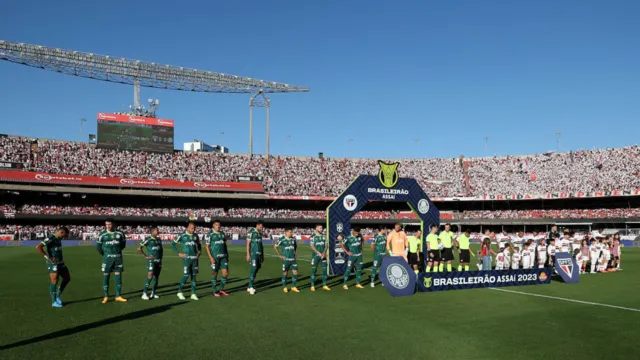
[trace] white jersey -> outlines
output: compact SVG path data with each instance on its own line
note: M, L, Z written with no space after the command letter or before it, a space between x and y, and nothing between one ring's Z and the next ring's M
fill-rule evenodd
M599 257L600 251L596 243L591 243L593 244L589 246L589 250L591 259L596 259Z
M521 261L521 257L520 253L516 252L512 255L512 269L519 269L520 261Z
M579 267L581 268L584 261L585 260L582 254L583 253L578 253L575 257L576 262Z
M561 239L560 242L560 252L569 252L570 247L572 242L568 239Z
M508 250L505 250L503 254L504 254L504 267L505 269L509 269L511 264L511 258L510 254Z
M574 242L572 244L572 252L573 252L577 249L581 249L581 242L577 240L574 239Z
M504 268L504 253L498 253L496 257L496 270L503 270Z
M511 241L513 244L519 247L523 243L524 239L524 238L518 236L514 236Z
M509 236L507 235L500 234L496 236L496 239L499 250L501 248L504 248L507 243L509 239Z
M523 267L525 269L529 269L531 266L533 262L533 260L531 256L531 252L527 249L526 249L522 251L522 256L521 254Z
M538 258L541 259L546 259L547 255L547 247L545 243L543 242L542 242L538 245L537 250L538 248Z
M549 245L547 249L547 252L549 256L555 256L556 252L556 246L554 245Z

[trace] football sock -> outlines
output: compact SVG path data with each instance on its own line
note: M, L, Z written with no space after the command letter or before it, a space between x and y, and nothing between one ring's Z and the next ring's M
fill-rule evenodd
M51 282L49 286L50 288L50 294L52 302L55 302L56 300L56 284L52 283Z
M281 278L282 285L285 289L287 285L287 277L286 275L282 275Z
M122 274L117 274L115 275L116 291L116 297L120 297L121 296L122 278Z
M293 274L292 277L292 287L296 287L297 280L298 276L297 274Z
M312 267L311 272L310 278L311 286L314 287L315 285L315 280L317 269L316 267Z
M221 278L221 282L220 289L223 290L224 290L227 280L227 277L223 276Z
M104 275L103 276L103 287L104 297L108 297L109 289L109 285L110 275L108 274Z

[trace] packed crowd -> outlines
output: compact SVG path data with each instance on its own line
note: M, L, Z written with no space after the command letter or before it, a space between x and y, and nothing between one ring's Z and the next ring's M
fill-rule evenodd
M464 211L454 215L454 219L606 219L623 218L627 219L640 217L640 208L603 208L601 209L572 209L528 210L494 210L472 211Z
M142 217L233 218L288 219L324 219L326 215L325 210L305 210L262 208L224 208L220 207L208 208L152 208L130 207L80 206L44 205L25 205L16 209L11 205L0 205L0 212L24 214L53 215L123 216ZM640 217L640 208L603 208L599 209L561 209L539 210L489 210L454 212L441 212L441 218L458 220L473 219L604 219L623 218L628 219ZM353 219L417 219L416 215L412 212L402 211L362 211L355 214Z
M526 156L481 158L469 159L469 178L472 193L492 195L503 194L543 194L551 192L606 191L640 188L640 149L637 145L632 147L574 151L576 152L538 154Z
M37 149L32 152L31 139L19 137L0 137L0 160L24 162L27 166L44 172L115 177L189 180L202 181L234 181L237 176L255 175L264 177L263 184L268 193L276 195L320 196L336 196L359 174L378 174L379 167L376 159L346 159L295 157L268 157L190 152L163 154L99 149L90 144L50 140L37 140ZM640 188L640 149L636 146L622 148L587 150L563 153L550 153L532 155L482 158L418 159L399 159L401 176L415 178L432 197L452 197L468 195L529 194L545 194L551 192L604 191Z
M0 135L0 161L25 163L25 167L31 167L30 157L31 151L29 139L22 137L4 136Z
M0 235L4 234L15 235L14 240L30 240L43 239L57 229L61 225L30 225L0 224ZM86 225L65 225L70 231L69 239L95 240L100 232L104 230L104 226ZM251 228L250 226L224 226L222 230L232 238L234 234L238 235L239 240L243 238ZM149 234L148 226L119 226L118 229L122 231L128 236L139 234ZM160 235L172 237L184 232L184 226L159 226ZM294 234L299 236L313 234L315 227L311 225L307 227L297 227L293 229ZM284 234L284 228L272 228L266 227L264 233L268 237ZM210 231L210 226L197 226L196 233L200 235L204 235ZM372 228L364 228L360 231L365 237L374 234L375 230Z
M22 214L55 215L74 215L152 217L160 217L233 218L287 219L323 219L327 213L322 210L300 210L265 208L231 208L225 209L221 207L192 209L178 208L151 208L127 207L81 206L41 205L24 205L18 209L17 213ZM395 219L397 212L392 211L362 211L354 215L353 219Z

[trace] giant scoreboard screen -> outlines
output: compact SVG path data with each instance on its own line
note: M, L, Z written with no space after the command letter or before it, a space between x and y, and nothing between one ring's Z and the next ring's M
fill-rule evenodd
M98 113L97 118L97 147L107 149L158 152L172 152L174 149L174 121L170 120L136 116L105 113Z

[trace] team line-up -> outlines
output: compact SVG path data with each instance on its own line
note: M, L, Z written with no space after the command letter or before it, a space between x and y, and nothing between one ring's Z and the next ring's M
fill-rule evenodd
M104 293L103 304L109 302L109 287L111 274L115 275L116 292L115 302L128 302L121 293L124 268L123 251L126 246L126 235L115 228L113 220L109 219L105 223L105 230L100 233L96 242L97 250L102 257L103 289ZM65 227L61 227L35 247L45 259L50 277L49 290L53 307L63 307L62 294L70 281L70 272L64 261L62 250L62 240L68 236L69 230ZM184 285L190 280L192 300L198 300L196 293L196 279L199 269L199 259L202 253L202 246L194 222L189 222L185 232L177 236L170 246L183 261L183 276L179 284L177 296L182 300L186 300L183 291ZM229 272L229 257L225 234L221 229L221 222L215 219L211 230L206 236L204 249L211 263L212 276L211 280L212 292L215 297L228 296L225 288ZM150 226L150 236L141 241L137 250L147 261L147 277L145 281L142 296L143 300L158 299L156 292L162 268L163 254L164 250L157 226ZM286 228L284 235L273 246L282 263L282 284L284 292L299 292L296 286L298 274L297 253L298 247L291 228ZM256 292L254 282L264 260L263 236L264 226L261 221L247 234L246 260L250 265L247 292L253 296ZM339 245L348 256L348 269L345 273L343 289L347 290L350 271L355 267L356 275L356 288L363 288L360 281L363 264L362 250L364 241L357 228L353 228L349 236L338 235ZM311 291L315 291L316 275L319 266L322 270L322 290L331 291L327 284L327 247L322 225L317 225L310 242L310 247L313 253L311 261ZM371 275L371 287L375 287L375 277L383 256L388 252L393 255L390 246L391 239L407 239L403 231L393 231L389 236L385 236L385 230L381 228L371 244L374 255L373 269ZM286 287L289 273L291 272L291 288ZM407 253L403 251L397 255L406 257ZM221 276L218 283L218 272Z
M432 225L426 239L426 268L422 270L422 235L419 229L414 236L407 236L400 223L387 235L385 228L380 227L370 243L373 254L373 265L370 277L370 286L375 287L375 277L385 255L404 257L416 274L421 270L430 272L452 271L453 247L457 247L459 256L458 271L469 271L471 253L469 231L456 236L448 223L440 233L438 225ZM536 262L542 267L552 264L556 251L555 236L549 236L548 245L543 241L538 244L535 239L528 239L521 248L505 241L496 241L500 251L496 254L491 248L491 234L487 234L478 253L478 268L482 270L492 270L492 255L496 255L495 270L526 268L532 268ZM115 228L113 220L105 221L105 230L98 235L97 250L102 256L103 289L104 293L102 303L109 302L109 287L111 274L115 274L116 302L128 302L121 294L124 266L122 252L126 246L126 235ZM586 269L587 262L591 259L591 272L619 269L620 251L619 241L606 239L582 240L582 247L575 243L566 232L558 250L568 252L571 247L583 274ZM62 240L70 234L66 227L61 227L35 247L45 259L50 277L49 290L53 307L63 307L61 295L70 281L70 273L62 255ZM184 233L180 234L170 245L183 261L183 275L179 283L177 297L182 300L186 300L182 289L190 279L191 300L198 300L196 293L197 276L202 247L194 222L189 222ZM213 297L229 296L225 289L229 273L229 257L226 237L221 228L221 221L214 220L211 231L205 236L205 252L210 261L212 273L211 282ZM162 268L164 250L157 226L151 226L150 235L141 242L136 250L147 260L147 275L142 294L143 300L160 298L156 292ZM297 256L298 246L291 228L286 228L284 234L274 245L275 252L282 262L282 286L284 292L299 292L297 287L298 271ZM348 256L342 289L348 290L348 282L351 270L355 270L357 288L362 289L361 280L364 241L358 228L353 228L349 236L337 235L337 242L344 253ZM261 221L247 233L246 260L250 266L247 291L251 296L255 294L254 282L264 260L263 236L264 226ZM327 282L327 247L322 225L318 225L310 239L311 258L311 291L315 291L317 269L321 268L322 290L330 291ZM291 289L286 286L291 271Z

